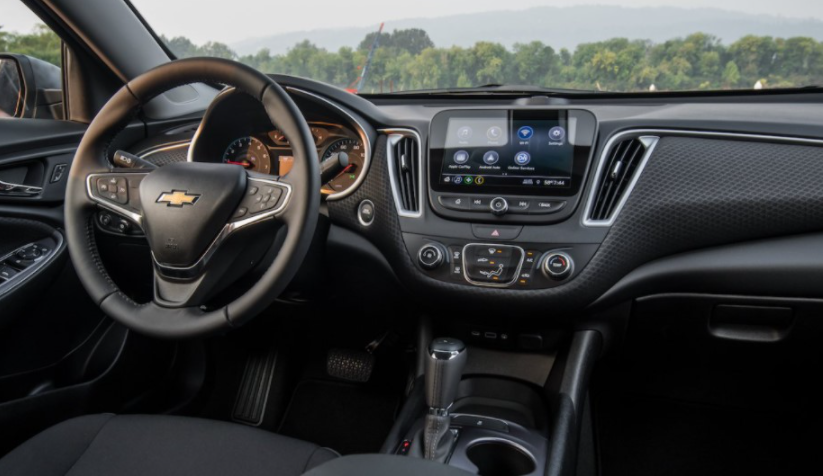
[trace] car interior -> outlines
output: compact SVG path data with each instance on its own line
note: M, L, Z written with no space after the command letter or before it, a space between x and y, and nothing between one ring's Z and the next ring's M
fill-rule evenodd
M307 77L265 73L234 60L211 57L174 58L139 12L126 0L21 0L62 40L60 69L15 51L0 54L21 92L0 122L0 476L124 475L515 476L768 475L815 474L820 444L823 307L823 94L818 88L620 93L546 90L490 85L474 89L358 94Z

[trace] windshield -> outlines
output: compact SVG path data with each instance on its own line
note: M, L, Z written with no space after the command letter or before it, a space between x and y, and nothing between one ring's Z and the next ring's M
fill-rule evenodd
M495 1L451 2L440 0L420 0L388 3L369 0L275 2L260 0L231 0L230 7L210 8L200 1L168 0L132 0L133 4L178 58L207 55L235 59L265 72L295 75L322 81L362 94L431 89L471 88L490 84L619 92L784 88L823 84L823 3L818 0L785 0L781 2L754 0L693 0L688 2L664 0L592 0L592 6L568 0L522 0L513 4Z

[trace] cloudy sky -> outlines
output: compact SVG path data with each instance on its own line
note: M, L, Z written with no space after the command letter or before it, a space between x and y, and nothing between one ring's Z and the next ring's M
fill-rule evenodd
M687 6L691 8L705 7L797 18L810 18L823 19L823 0L597 0L585 1L563 0L518 0L516 9L511 7L512 3L495 0L452 1L448 0L418 0L390 3L383 0L299 0L295 1L277 0L229 0L218 8L213 2L206 0L131 0L157 32L171 36L184 35L199 43L212 40L230 43L249 38L288 32L339 27L368 26L400 19L457 15L469 12L509 10L520 10L536 6L565 6L585 4L604 4L630 7L653 6ZM0 0L0 23L5 30L29 32L37 20L19 0ZM229 5L231 10L227 12L225 5Z

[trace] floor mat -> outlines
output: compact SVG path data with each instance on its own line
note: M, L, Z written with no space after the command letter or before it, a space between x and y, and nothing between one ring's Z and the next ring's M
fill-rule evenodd
M809 457L802 449L804 437L810 436L808 426L795 415L697 405L663 399L610 394L602 396L596 406L596 420L602 476L609 476L709 476L809 474L803 460Z
M366 386L345 383L314 380L307 380L299 383L293 395L280 430L282 434L331 448L343 454L375 452L379 450L392 426L399 403L399 396L376 391Z

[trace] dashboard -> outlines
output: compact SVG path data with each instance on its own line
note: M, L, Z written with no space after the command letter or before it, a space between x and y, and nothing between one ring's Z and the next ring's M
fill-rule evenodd
M333 226L350 232L348 245L382 258L409 292L435 300L466 302L466 307L512 308L542 306L548 313L567 313L641 294L705 289L707 282L700 273L665 267L666 262L682 259L682 254L818 231L823 217L823 187L815 186L823 177L823 113L803 103L811 98L796 96L753 104L750 97L685 102L627 98L621 100L530 98L379 97L366 99L302 78L274 76L296 102L310 124L321 163L346 157L347 164L323 184L324 212ZM199 160L228 162L273 175L286 175L292 158L288 143L253 101L228 93L211 107L197 127L159 134L137 148L147 160ZM744 282L771 293L775 282L760 273ZM801 284L786 291L806 296L821 294ZM735 290L733 283L715 284L714 291ZM659 274L682 276L674 287ZM704 273L720 263L700 263Z

